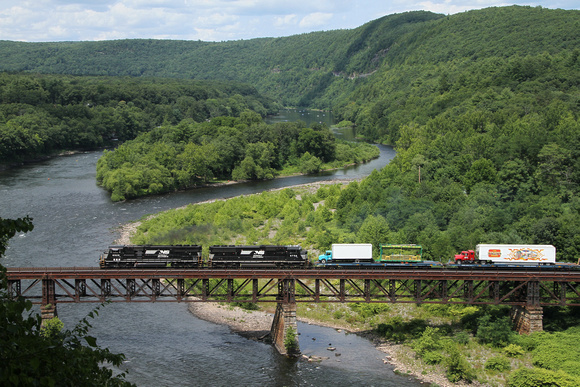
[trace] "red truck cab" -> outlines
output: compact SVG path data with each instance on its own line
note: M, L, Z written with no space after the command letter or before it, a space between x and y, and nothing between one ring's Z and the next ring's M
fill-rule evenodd
M466 251L462 251L461 253L454 256L454 261L456 264L469 263L474 263L475 261L475 254L474 250L468 250Z

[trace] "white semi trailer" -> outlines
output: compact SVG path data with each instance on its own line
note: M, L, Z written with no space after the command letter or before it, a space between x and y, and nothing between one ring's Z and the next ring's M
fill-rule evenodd
M534 265L543 264L556 264L556 250L554 246L550 245L527 245L523 244L519 245L491 244L481 244L476 246L476 251L470 250L462 251L461 254L455 255L455 264L484 262L493 263Z
M372 249L372 244L332 244L331 249L326 251L326 253L319 256L319 263L336 262L373 262Z

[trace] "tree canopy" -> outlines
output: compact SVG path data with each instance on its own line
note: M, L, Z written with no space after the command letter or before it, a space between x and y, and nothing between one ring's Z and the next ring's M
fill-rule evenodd
M277 112L279 105L257 93L253 87L235 83L182 80L97 77L79 77L56 75L41 75L0 73L0 163L22 161L64 150L91 149L110 145L135 138L139 133L146 132L161 125L174 125L184 120L200 122L219 116L238 116L248 109L262 116Z

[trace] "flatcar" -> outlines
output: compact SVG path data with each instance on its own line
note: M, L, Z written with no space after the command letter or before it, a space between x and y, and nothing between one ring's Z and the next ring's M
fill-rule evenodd
M100 260L100 268L106 268L196 268L202 266L202 257L201 252L203 248L199 245L117 245L115 246L110 246L108 250L101 255Z
M209 266L215 268L302 268L308 265L307 251L296 245L214 245L209 247Z

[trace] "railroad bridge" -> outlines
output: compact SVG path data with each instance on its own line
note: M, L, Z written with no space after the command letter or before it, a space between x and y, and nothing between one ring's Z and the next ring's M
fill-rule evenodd
M270 336L280 353L286 354L284 340L290 328L296 332L296 304L301 302L312 303L327 303L332 302L473 304L512 305L512 318L518 331L524 333L542 330L542 311L544 306L580 306L580 271L547 267L487 267L466 266L458 268L440 267L399 267L375 269L305 269L283 270L268 269L109 269L72 267L68 268L8 268L8 290L13 297L22 296L41 306L43 320L56 316L58 303L145 302L270 302L277 305Z

